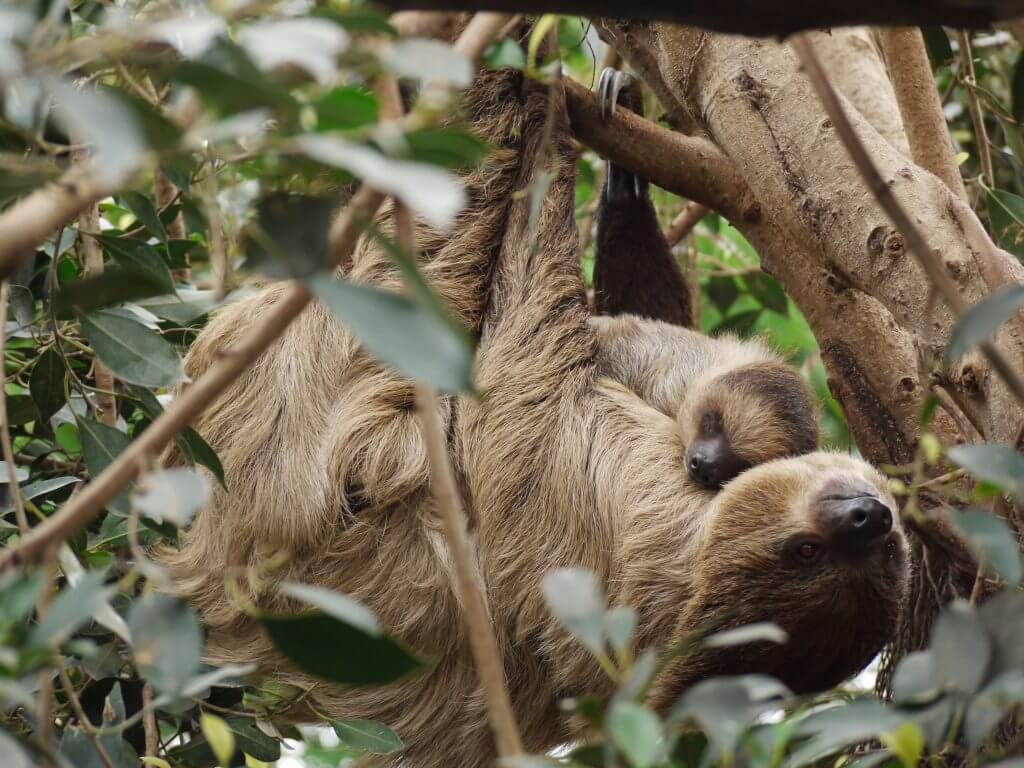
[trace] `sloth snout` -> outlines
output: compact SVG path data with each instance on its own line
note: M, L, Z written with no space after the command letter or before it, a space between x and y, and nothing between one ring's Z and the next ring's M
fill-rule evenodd
M888 505L874 495L863 495L846 497L835 496L824 498L825 510L825 520L829 530L829 536L838 547L854 552L863 552L891 531L893 526L893 514Z

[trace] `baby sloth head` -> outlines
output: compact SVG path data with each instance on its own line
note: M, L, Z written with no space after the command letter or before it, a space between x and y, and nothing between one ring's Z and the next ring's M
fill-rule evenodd
M863 668L877 654L895 631L907 588L908 574L907 546L894 499L888 491L885 478L867 463L842 454L818 453L774 461L749 469L723 488L710 504L706 535L695 565L693 591L676 629L677 640L698 628L722 629L760 622L774 622L788 634L788 642L780 645L762 642L728 648L707 649L678 663L660 679L654 693L657 705L669 706L689 684L709 675L756 673L776 676L797 694L827 690Z
M813 393L798 372L780 362L763 361L735 368L695 383L686 396L678 415L679 428L687 448L685 456L686 470L693 481L704 487L716 490L745 470L773 459L804 454L817 449L818 429Z

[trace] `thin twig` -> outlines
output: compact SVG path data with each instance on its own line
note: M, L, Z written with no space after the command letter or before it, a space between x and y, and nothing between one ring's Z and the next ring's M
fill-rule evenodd
M689 202L671 223L665 234L665 238L670 247L673 247L686 237L709 210L706 206L696 202Z
M145 738L145 756L158 756L159 750L159 731L156 716L156 712L153 706L154 692L151 684L146 683L143 688L142 694L143 722Z
M52 715L53 693L53 675L51 669L45 669L39 672L37 698L37 724L39 741L49 750L53 744L53 726ZM44 553L42 569L44 585L36 604L37 621L41 622L46 617L55 594L57 569L56 553L57 545L49 544Z
M968 104L973 125L983 179L986 186L991 189L994 185L994 176L991 153L987 132L984 122L984 115L976 91L976 78L970 36L969 32L960 29L957 33L960 46L960 53L962 65L961 73L968 95Z
M446 439L438 413L438 398L430 388L420 384L416 392L416 409L426 446L430 471L430 489L444 528L454 567L454 580L464 612L471 646L481 683L488 701L488 709L499 755L505 757L521 754L523 750L510 698L505 684L504 667L493 631L493 625L485 600L484 588L473 548L468 538L466 518L451 466Z
M212 151L208 154L208 166L204 196L204 205L209 233L209 252L214 274L214 289L216 300L221 300L226 294L230 267L225 238L223 220L218 203L218 190L216 158Z
M885 57L914 161L941 179L953 193L966 201L967 195L959 169L955 161L953 147L921 31L916 27L892 27L879 30Z
M23 536L29 528L18 480L16 462L9 427L6 398L6 371L5 367L6 327L10 290L10 282L5 280L0 287L0 334L0 444L2 444L3 458L7 467L8 487L14 507L17 525Z
M260 357L312 300L312 295L303 282L294 282L279 300L238 344L228 350L203 374L194 380L143 433L139 436L98 476L42 524L32 529L13 546L0 553L0 569L14 562L36 558L52 543L64 540L96 518L106 503L130 482L142 457L158 455L180 431L189 425ZM353 252L363 225L372 218L385 196L364 183L332 224L328 237L328 266L337 266L345 262ZM506 16L499 14L476 14L453 47L472 59L477 59L505 22ZM10 224L9 213L20 208L20 204L0 217L0 273L11 264L3 258L8 251L3 236ZM37 200L34 209L41 207Z
M100 359L96 356L93 361L93 377L96 384L96 391L92 400L99 420L108 426L115 427L117 420L117 409L116 398L111 394L114 390L114 378L112 373ZM103 253L97 240L91 236L81 236L80 241L84 259L84 273L88 278L100 275L104 269ZM94 203L83 208L79 220L80 229L89 232L100 232L100 227L98 206ZM87 158L80 153L76 159L80 162Z
M62 687L83 730L87 735L92 743L101 761L106 768L114 768L112 760L100 740L97 730L86 714L62 662L58 667L58 673Z
M946 303L958 318L969 308L958 289L929 248L921 232L904 211L879 173L849 121L835 92L829 83L809 37L804 33L792 38L791 43L824 107L862 177L880 205L906 239L909 249L915 256L930 281L941 294ZM980 344L982 351L996 372L1004 381L1017 400L1024 405L1024 382L1017 371L990 340Z

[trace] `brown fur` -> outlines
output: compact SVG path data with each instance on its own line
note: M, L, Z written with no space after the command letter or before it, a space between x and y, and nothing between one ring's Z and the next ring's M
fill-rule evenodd
M585 304L573 222L574 160L559 88L552 89L556 167L534 229L529 222L530 189L549 155L543 141L548 89L508 72L485 73L466 96L468 114L481 135L499 147L486 167L465 179L471 204L448 239L422 228L418 236L424 271L460 319L481 332L475 372L481 399L447 398L442 407L454 465L459 475L516 714L528 749L543 750L577 735L557 707L561 696L611 690L595 662L548 614L538 585L543 575L556 566L584 566L598 573L612 602L638 608L640 647L662 645L724 608L736 611L731 623L774 619L793 635L789 646L701 656L659 677L654 693L663 708L695 677L712 672L767 668L802 688L821 687L860 668L892 629L904 578L901 556L855 568L828 559L817 572L789 570L777 548L791 533L816 528L820 494L833 483L866 483L885 496L884 480L867 464L841 455L817 454L756 466L715 495L696 487L678 470L684 447L665 388L643 397L608 371L630 360L609 361ZM211 663L256 661L262 674L310 688L314 681L290 668L225 590L224 575L233 569L280 564L249 596L264 607L296 608L275 594L273 580L290 579L341 590L373 607L385 627L436 663L428 670L390 687L347 689L318 684L304 701L330 718L370 718L392 725L408 745L399 761L416 766L482 766L494 757L487 719L450 577L450 556L430 499L424 447L412 415L412 384L373 361L323 309L314 305L196 425L222 457L230 491L219 490L176 550L159 553L209 628L207 651ZM275 285L222 309L192 347L186 364L192 377L207 369L285 290ZM388 286L398 283L385 254L366 241L354 261L351 278ZM690 342L674 344L676 330L640 339L636 354L660 359L693 354ZM772 356L757 345L703 339L710 362L716 348L742 351L757 363ZM891 540L902 554L902 536L894 531Z

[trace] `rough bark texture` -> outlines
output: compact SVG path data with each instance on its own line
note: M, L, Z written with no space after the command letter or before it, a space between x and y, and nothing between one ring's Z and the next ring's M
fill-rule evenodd
M902 464L913 458L918 436L920 410L933 382L940 381L981 425L986 440L1015 443L1023 411L979 357L971 354L947 369L941 360L955 317L931 293L926 276L861 179L788 46L770 41L722 35L675 25L604 21L598 27L666 105L667 114L686 116L672 124L699 133L734 161L736 174L744 180L730 196L754 201L761 215L733 220L760 253L764 269L775 276L804 312L819 342L832 390L843 406L862 453L876 464ZM1001 285L1024 282L1020 264L994 246L973 212L943 181L914 163L895 94L877 48L868 32L854 29L832 34L814 33L813 40L856 131L894 195L919 225L968 303L976 302ZM971 561L934 551L928 555L917 545L918 567L908 617L891 653L894 659L925 642L934 610L951 597L969 592L974 574L961 571ZM996 340L1013 360L1021 360L1022 338L1018 325L1009 323ZM945 442L960 440L954 420L941 411L931 427ZM730 198L728 189L717 188L717 198ZM714 207L730 217L728 205Z

